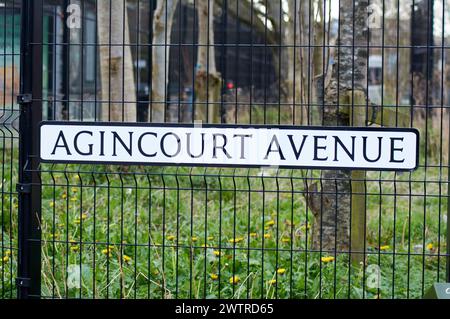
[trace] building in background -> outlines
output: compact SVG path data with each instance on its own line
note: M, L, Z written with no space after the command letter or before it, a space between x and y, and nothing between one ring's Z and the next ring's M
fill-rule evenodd
M19 93L20 79L20 29L21 25L20 10L20 6L9 3L4 3L0 0L0 43L5 44L0 47L0 116L3 125L18 127L18 120L19 114L17 105L15 105L16 97ZM16 134L16 130L10 130L12 134Z
M44 0L44 85L44 119L59 120L97 120L106 102L101 101L100 59L97 44L96 0ZM442 60L446 64L447 55L440 57L440 51L431 48L441 35L434 34L433 1L418 1L411 15L397 25L397 15L390 16L386 12L384 32L372 29L370 43L373 47L370 51L368 92L374 103L394 105L425 104L424 93L428 80L429 98L433 97L435 92L441 92L440 87L433 83L433 70L441 70ZM277 72L273 62L273 53L265 44L265 35L221 8L217 8L214 20L216 61L218 70L223 78L223 95L232 89L264 91L263 99L274 102L278 97L271 95L278 90L269 89L276 81ZM179 1L172 32L167 103L177 106L180 102L193 103L195 99L194 85L195 79L197 31L195 9L190 1ZM17 109L14 105L15 97L19 91L20 29L20 0L3 0L0 4L0 39L7 45L0 48L1 55L0 64L0 96L2 107L2 115L9 124L17 120ZM152 22L156 0L143 1L127 0L127 8L134 69L136 80L138 119L144 120L148 118L148 106L150 102ZM79 3L82 9L82 28L70 29L64 26L68 15L64 9L71 3ZM337 34L337 21L333 18L331 28L331 39ZM400 37L399 50L388 48L397 45L397 27ZM411 86L411 73L419 80ZM418 46L413 51L408 45ZM449 93L444 104L448 104ZM444 72L448 81L448 72Z

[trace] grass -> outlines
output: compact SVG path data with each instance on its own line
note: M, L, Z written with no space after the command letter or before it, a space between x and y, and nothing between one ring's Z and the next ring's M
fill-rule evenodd
M351 266L349 254L313 251L310 242L312 216L305 205L303 180L300 171L281 170L263 173L257 169L243 169L120 167L47 165L42 167L42 296L64 298L269 298L419 298L435 282L445 280L447 189L447 168L422 168L412 173L368 173L367 192L366 265ZM3 171L1 257L6 259L0 265L0 292L3 299L16 296L13 286L17 265L17 199L13 192L17 172L10 151L5 149ZM319 172L310 172L311 178L317 178Z
M310 251L308 220L313 220L305 206L302 178L289 170L261 178L258 171L238 170L191 169L183 168L166 168L163 174L157 170L149 169L146 174L138 176L124 172L118 174L103 171L85 175L94 167L78 167L79 172L68 173L66 167L52 167L62 173L43 174L43 295L60 297L107 298L317 298L419 298L432 283L445 279L445 259L436 257L439 249L441 254L445 251L445 229L443 219L446 200L437 196L440 183L427 183L427 192L423 188L423 176L419 170L411 176L411 195L409 195L409 174L398 176L391 173L370 173L368 187L367 265L379 266L382 285L378 288L366 288L370 275L366 267L350 267L349 255ZM65 282L66 268L77 264L83 284L80 289L69 289ZM328 263L322 257L333 257ZM428 172L428 179L436 175ZM144 171L132 168L128 171ZM278 269L286 269L282 275Z

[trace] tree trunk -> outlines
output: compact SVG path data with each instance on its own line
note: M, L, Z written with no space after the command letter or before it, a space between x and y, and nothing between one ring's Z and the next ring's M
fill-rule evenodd
M195 85L196 104L195 105L195 119L198 120L211 123L220 123L220 106L218 103L220 99L221 83L221 77L216 68L214 40L214 1L204 0L197 3L199 29L198 40L198 52L196 72Z
M178 2L178 0L158 0L153 22L153 40L152 63L151 104L150 102L151 116L151 121L160 123L165 122L165 113L167 97L167 87L169 79L170 46L173 21Z
M104 1L98 1L98 36L100 48L101 85L102 107L102 120L107 121L117 121L134 122L137 120L136 115L136 91L131 50L129 44L129 29L126 5L123 1Z
M289 0L288 5L288 22L284 23L286 24L284 35L285 37L284 41L286 45L288 45L286 56L287 60L282 64L286 67L282 71L286 76L284 83L284 90L286 93L286 101L290 106L293 121L296 125L301 123L295 120L297 111L301 111L301 108L296 107L302 103L301 86L302 78L300 53L296 47L299 46L301 37L299 35L299 23L300 19L296 15L300 13L301 8L300 0Z
M340 0L340 7L341 17L340 26L341 30L338 39L338 47L334 54L335 65L330 68L325 84L325 100L323 112L323 126L348 126L356 123L349 114L359 114L357 107L351 104L357 104L356 96L363 96L362 101L367 99L365 86L366 82L367 56L367 28L366 24L368 0ZM322 171L321 191L310 195L309 204L314 215L315 219L313 230L313 248L332 251L346 251L350 249L351 184L351 171L347 170ZM346 107L348 104L353 111L345 113L338 111ZM355 96L355 103L352 103L352 96ZM316 184L312 189L318 189Z
M284 18L284 14L281 2L276 0L274 1L266 1L267 9L267 16L272 25L272 30L275 42L271 50L274 70L276 75L276 85L281 88L278 93L278 97L282 103L288 102L291 97L289 93L288 72L289 68L293 67L293 63L290 63L289 58L289 49L288 45L293 45L293 31L291 36L289 29L292 28L294 20L285 22Z
M320 21L314 21L314 41L315 47L313 50L313 69L314 77L321 75L325 73L326 65L329 61L324 60L324 53L323 55L325 45L324 34L325 36L324 13L324 7L323 0L317 0L317 10L318 10L317 14Z
M299 83L297 84L299 91L299 95L300 99L296 102L300 104L296 111L295 122L301 125L311 124L309 118L311 113L311 106L307 105L308 102L312 102L312 92L311 83L314 78L313 67L313 54L311 46L314 44L314 33L313 20L314 22L313 10L310 6L310 1L300 1L298 15L298 32L297 30L298 38L298 44L301 46L298 54L296 54L298 65L296 71L298 74Z

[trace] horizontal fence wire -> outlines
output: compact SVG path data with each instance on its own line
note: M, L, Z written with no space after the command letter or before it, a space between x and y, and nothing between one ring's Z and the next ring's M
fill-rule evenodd
M18 109L14 96L18 95L21 2L8 0L0 10L1 39L2 123L1 297L15 298L14 280L17 269L17 197L15 191L18 169L38 174L41 193L41 240L41 285L39 298L109 298L113 299L180 298L232 298L377 299L422 298L434 283L449 281L448 220L449 207L450 79L450 4L448 0L351 1L347 0L42 0L43 23L32 27L42 29L43 40L29 44L42 49L43 61L39 61L43 82L41 103L43 120L77 122L199 123L312 126L357 126L418 128L420 135L418 170L409 172L367 171L359 172L268 168L160 167L113 165L41 164L36 168L17 167ZM362 90L364 100L354 99Z

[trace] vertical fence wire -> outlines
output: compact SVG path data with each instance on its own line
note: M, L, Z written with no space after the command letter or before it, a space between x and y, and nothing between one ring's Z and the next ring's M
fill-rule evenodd
M421 298L433 283L449 281L449 137L450 113L449 6L448 0L418 1L281 0L277 1L245 0L120 0L41 0L41 20L29 27L42 29L43 40L30 45L41 50L32 63L42 74L41 97L32 101L41 104L43 120L98 122L168 122L200 125L207 122L222 124L288 124L297 126L332 125L417 128L421 132L419 168L413 172L365 172L356 176L348 171L290 170L273 167L257 169L58 164L20 167L18 163L19 115L16 97L19 93L22 0L6 0L0 9L1 145L1 203L0 298L15 298L15 280L18 270L18 196L15 189L20 171L32 175L32 189L41 189L40 239L35 234L26 240L42 253L39 298L307 298ZM362 213L353 206L357 197L364 202ZM337 241L348 227L347 244ZM361 246L350 243L352 238L362 239ZM364 91L364 99L358 99L358 90Z

